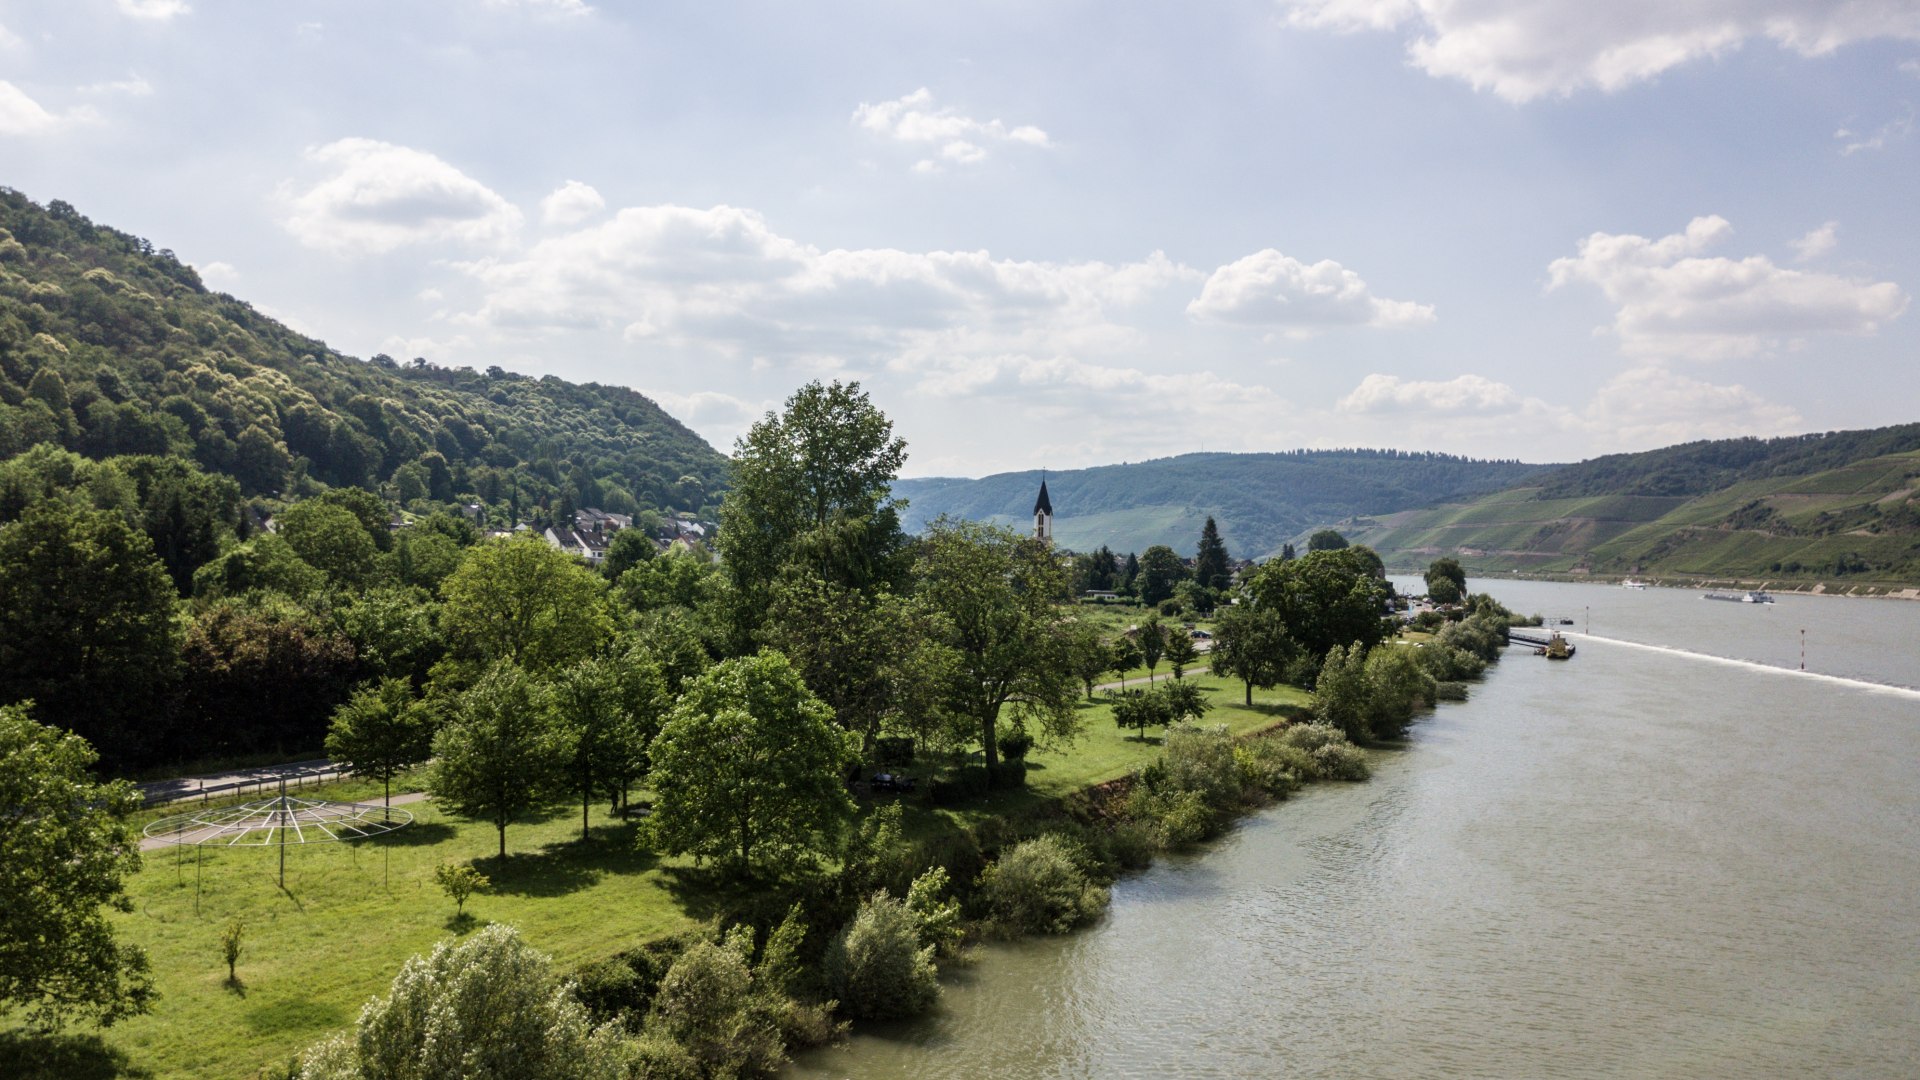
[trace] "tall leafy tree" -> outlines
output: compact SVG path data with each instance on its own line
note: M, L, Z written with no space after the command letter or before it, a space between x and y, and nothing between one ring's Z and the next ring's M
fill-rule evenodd
M1206 519L1198 545L1193 575L1194 580L1205 589L1219 590L1227 588L1231 581L1230 558L1225 544L1221 537L1214 517L1210 515Z
M1310 554L1314 552L1338 550L1348 547L1349 543L1345 537L1337 531L1332 529L1323 529L1315 532L1309 537L1308 550Z
M406 679L388 678L358 691L335 710L325 741L325 749L334 763L361 775L382 780L384 802L390 806L390 780L399 773L429 760L435 723L430 707L414 698L411 686Z
M773 590L770 617L761 634L762 641L786 655L812 691L831 707L839 723L860 736L863 755L871 755L875 740L891 718L928 708L917 664L927 644L926 614L910 601L885 591L863 592L837 584L795 566L784 574Z
M571 752L566 768L569 784L581 800L582 840L589 838L589 809L596 794L612 794L616 804L626 785L645 772L648 742L657 730L666 693L665 680L657 665L639 653L616 658L589 658L557 673L550 689L556 719L566 730Z
M1147 549L1140 558L1140 579L1138 586L1141 601L1150 607L1172 597L1177 584L1188 576L1184 563L1173 549L1164 545L1156 545Z
M154 996L147 957L139 947L117 941L105 910L132 911L123 880L141 868L137 834L128 817L141 806L137 792L127 782L97 783L89 774L97 756L83 738L34 722L26 705L0 706L0 1017L24 1006L28 1022L51 1029L78 1015L104 1023L148 1011Z
M442 629L457 656L482 664L504 660L538 674L589 656L613 629L604 601L605 581L577 560L553 548L538 536L523 534L510 539L488 541L469 548L459 567L443 583Z
M120 762L137 756L145 743L153 702L162 696L177 666L178 638L174 623L175 589L153 550L151 541L117 513L79 509L49 500L29 508L18 520L0 527L0 703L34 698L42 710Z
M734 870L749 873L810 858L830 849L855 809L842 780L856 760L853 737L832 723L831 710L812 693L782 655L767 649L755 655L725 661L689 683L651 747L656 803L648 825L654 844L669 855L690 852L722 861Z
M1156 615L1148 617L1138 628L1135 637L1143 663L1149 669L1149 681L1152 682L1154 671L1165 653L1167 644L1167 631Z
M1425 581L1430 599L1441 605L1458 603L1467 595L1465 571L1456 558L1444 557L1432 562L1425 574Z
M304 500L277 515L278 532L304 562L322 571L335 586L356 588L366 583L375 569L378 547L358 517L345 507L317 500Z
M304 607L271 593L214 601L188 625L181 651L183 674L177 708L175 754L308 750L324 739L332 711L348 697L360 669L353 645L341 632Z
M1308 656L1321 658L1332 646L1359 642L1363 650L1383 639L1389 629L1381 616L1389 594L1387 582L1374 574L1371 561L1355 549L1317 550L1290 562L1271 561L1261 566L1246 584L1247 597L1258 607L1274 612Z
M972 722L990 769L998 765L997 728L1003 709L1010 707L1017 723L1046 737L1070 738L1076 727L1074 678L1063 658L1064 639L1055 629L1059 599L1066 590L1065 572L1046 545L991 525L940 519L930 526L922 541L917 577L918 596L942 618L939 635L954 656L944 675L941 696L947 710Z
M1198 650L1191 636L1182 626L1168 627L1165 659L1170 663L1176 682L1183 678L1185 668L1193 663L1198 657Z
M1279 612L1245 603L1226 607L1216 621L1210 659L1211 671L1217 675L1240 678L1244 683L1246 705L1253 705L1253 688L1270 689L1284 680L1287 667L1299 650Z
M571 751L566 732L554 722L545 696L527 674L507 661L496 663L476 684L458 697L452 716L433 738L429 789L436 801L456 814L491 822L498 832L500 858L506 857L506 828L516 818L546 803L556 790Z
M777 580L790 563L841 587L864 591L896 583L905 569L904 540L890 487L906 457L905 441L894 436L892 425L856 383L808 383L787 400L782 414L768 414L736 442L731 488L722 507L718 545L735 587L737 619L743 636L761 625Z
M1067 640L1066 660L1074 676L1083 684L1087 699L1092 701L1095 682L1114 665L1114 652L1104 639L1096 626L1085 622L1074 622L1065 629Z

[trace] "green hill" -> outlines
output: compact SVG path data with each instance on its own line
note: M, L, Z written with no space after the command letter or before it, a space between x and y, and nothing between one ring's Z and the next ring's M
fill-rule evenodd
M1191 555L1206 516L1213 516L1235 557L1266 557L1323 521L1430 505L1439 500L1468 498L1505 488L1540 473L1546 466L1397 451L1336 450L1253 454L1201 453L1135 463L1047 473L1058 543L1073 550L1090 551L1104 544L1123 553L1162 543ZM1041 476L1036 470L969 479L937 478L900 480L893 490L910 503L902 522L913 532L940 514L1027 527Z
M1612 455L1554 470L1525 486L1454 504L1387 515L1345 529L1351 539L1374 546L1391 566L1417 567L1440 555L1457 555L1470 569L1725 578L1912 583L1920 580L1920 423L1872 430L1818 434L1771 440L1742 439L1692 443L1639 454Z
M41 442L53 442L93 458L132 454L176 456L237 480L246 494L298 493L322 485L374 488L400 504L478 500L497 509L500 522L569 502L629 513L648 509L702 511L725 482L727 459L645 397L625 388L523 377L493 367L484 372L347 356L259 314L242 300L206 290L194 269L142 239L91 222L64 202L38 206L19 192L0 188L0 460Z

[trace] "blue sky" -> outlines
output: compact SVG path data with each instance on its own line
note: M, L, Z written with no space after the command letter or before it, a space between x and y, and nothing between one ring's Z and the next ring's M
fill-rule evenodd
M171 247L219 287L346 351L627 384L651 395L721 448L808 378L860 379L910 443L910 476L1081 466L1185 452L1359 445L1560 461L1705 437L1863 427L1920 420L1912 294L1920 277L1920 3L1798 0L1252 0L1215 3L594 3L577 0L0 1L0 182Z

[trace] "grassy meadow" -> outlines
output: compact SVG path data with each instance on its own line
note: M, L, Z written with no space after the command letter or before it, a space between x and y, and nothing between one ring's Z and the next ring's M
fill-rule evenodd
M277 853L270 849L204 851L197 872L192 849L147 851L144 870L129 882L134 911L116 918L118 933L148 950L161 996L152 1013L95 1033L83 1025L52 1041L0 1036L0 1076L247 1078L278 1066L327 1033L348 1026L368 997L383 993L406 959L491 921L517 925L529 941L568 967L705 923L730 906L730 897L686 859L660 859L640 846L635 823L608 817L604 805L594 807L590 840L581 841L579 805L562 805L509 827L506 864L492 857L497 839L490 824L451 817L424 800L404 806L417 820L386 839L288 849L285 891L277 883ZM1083 730L1072 746L1031 752L1026 789L994 792L957 806L933 809L914 796L905 798L909 838L932 838L994 819L1051 814L1078 791L1128 774L1159 753L1160 734L1151 730L1146 741L1116 726L1105 703L1082 702ZM1256 693L1254 708L1243 707L1240 683L1202 676L1215 707L1204 720L1243 735L1302 714L1309 695L1289 688ZM494 884L469 900L462 920L432 879L438 864L471 860ZM234 918L246 924L237 985L229 985L220 947L221 930ZM302 796L378 801L378 784L356 781L303 791ZM395 794L418 787L405 779L395 784Z

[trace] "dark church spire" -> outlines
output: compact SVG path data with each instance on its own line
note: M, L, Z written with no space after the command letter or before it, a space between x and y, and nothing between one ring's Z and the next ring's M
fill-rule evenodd
M1053 511L1048 492L1046 481L1043 477L1034 509L1035 514L1044 512L1051 515Z

